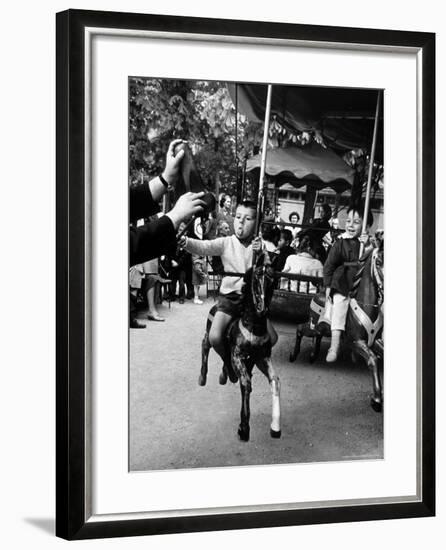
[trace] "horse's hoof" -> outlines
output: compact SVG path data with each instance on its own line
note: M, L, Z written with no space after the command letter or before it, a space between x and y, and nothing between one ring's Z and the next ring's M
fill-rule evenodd
M277 431L276 430L270 429L270 435L272 438L279 439L281 436L281 430Z
M292 353L290 353L289 358L289 362L294 362L296 359L296 354Z
M239 439L246 442L249 441L250 434L249 429L243 429L240 427L239 426L238 433Z
M206 384L206 376L200 375L198 380L198 384L201 386L205 386Z
M231 370L229 370L229 373L228 373L230 381L233 383L237 383L238 381L238 376Z
M227 382L227 378L228 378L225 372L221 372L219 376L219 384L221 385L225 385Z
M370 401L371 406L374 411L377 412L382 412L383 406L381 401L379 401L372 397Z

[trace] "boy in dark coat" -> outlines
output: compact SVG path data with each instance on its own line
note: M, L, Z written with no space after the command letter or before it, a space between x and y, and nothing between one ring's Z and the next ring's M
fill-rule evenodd
M327 354L326 361L331 362L337 361L342 333L345 329L345 325L349 304L349 294L357 269L356 265L344 265L349 262L358 262L361 242L366 245L370 239L368 233L361 235L363 220L363 206L358 208L350 207L347 213L345 232L342 237L338 239L330 250L324 266L324 285L326 289L326 300L332 300L331 327L332 338L330 347ZM373 223L373 216L370 210L367 219L367 231Z

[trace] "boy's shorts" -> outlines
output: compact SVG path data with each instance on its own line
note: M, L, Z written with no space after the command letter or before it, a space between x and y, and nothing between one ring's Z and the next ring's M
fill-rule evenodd
M243 299L242 295L235 292L233 292L226 294L219 294L217 302L217 311L221 311L229 315L234 318L242 316L243 308Z

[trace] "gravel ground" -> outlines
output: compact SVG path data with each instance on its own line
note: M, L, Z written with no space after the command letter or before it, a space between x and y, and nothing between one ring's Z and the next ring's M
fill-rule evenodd
M248 443L238 440L237 431L240 415L240 390L238 384L218 385L221 362L214 352L210 352L208 381L205 387L198 386L201 355L200 347L207 313L212 303L210 299L200 306L188 301L183 305L173 301L170 310L165 303L159 310L166 319L165 323L147 321L146 329L130 330L130 467L131 471L187 468L332 461L383 458L383 415L372 410L369 403L372 387L370 374L364 365L342 361L330 366L323 360L329 342L322 345L321 356L312 366L308 361L310 340L303 339L301 354L293 364L287 360L293 343L294 326L281 323L275 324L280 339L273 351L273 363L281 381L281 413L282 435L281 439L272 439L269 434L271 415L271 396L267 379L255 369L251 399L251 439Z

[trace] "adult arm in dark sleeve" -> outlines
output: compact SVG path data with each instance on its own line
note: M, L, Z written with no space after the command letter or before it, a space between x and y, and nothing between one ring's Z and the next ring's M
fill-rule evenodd
M184 143L180 138L170 143L166 155L165 167L161 176L156 177L149 181L137 186L131 187L129 193L129 217L131 223L136 223L137 220L151 216L159 211L158 203L166 191L168 186L174 184L177 179L185 151L181 150L175 155L175 148Z
M176 233L181 222L188 220L203 211L205 204L202 199L204 192L194 193L189 192L182 195L176 203L173 209L163 216L138 227L131 227L129 233L129 256L130 266L149 260L164 254L169 254L176 246Z
M150 190L149 183L130 187L129 192L129 219L131 223L136 223L137 220L151 216L159 211L159 207L157 203L153 198Z
M176 246L176 231L171 219L167 215L152 221L136 228L131 227L129 233L129 254L130 266L135 265L174 251Z

